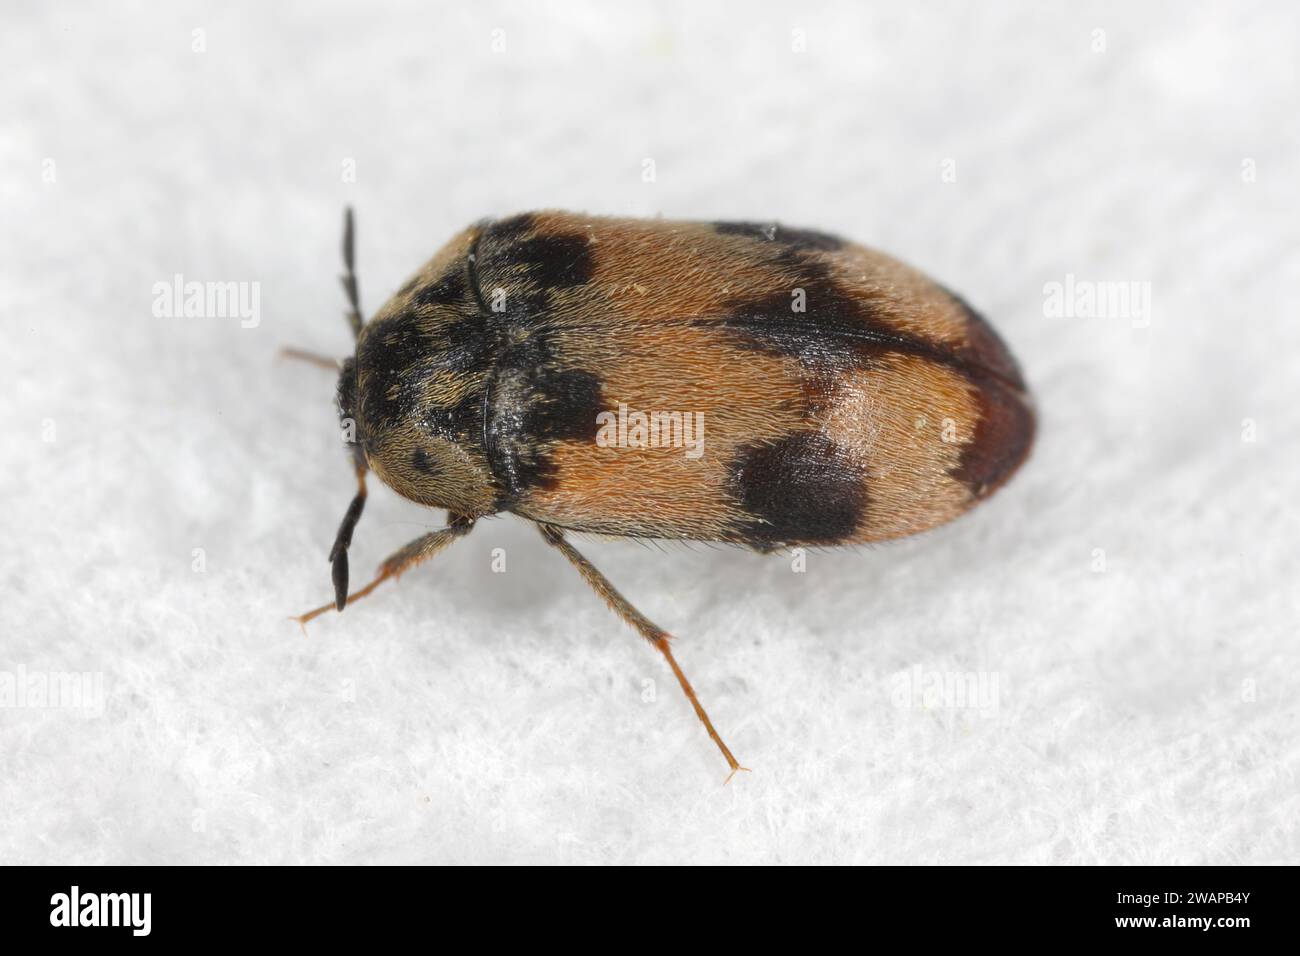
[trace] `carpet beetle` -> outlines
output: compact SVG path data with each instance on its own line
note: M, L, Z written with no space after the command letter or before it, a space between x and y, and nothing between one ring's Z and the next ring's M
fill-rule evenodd
M991 327L961 298L888 256L820 232L769 224L600 218L549 210L478 223L455 236L367 322L363 323L354 271L352 216L345 217L343 281L357 348L341 365L301 352L294 353L340 369L336 398L359 484L330 552L336 601L299 616L303 623L330 609L341 609L466 535L481 518L507 511L532 521L610 607L660 652L733 773L741 767L713 726L669 647L669 635L636 610L568 540L568 532L733 543L766 552L781 548L869 543L924 531L962 514L1001 486L1027 457L1036 420L1018 365ZM348 547L364 505L368 471L413 502L448 511L447 526L417 539L387 558L370 584L348 595Z

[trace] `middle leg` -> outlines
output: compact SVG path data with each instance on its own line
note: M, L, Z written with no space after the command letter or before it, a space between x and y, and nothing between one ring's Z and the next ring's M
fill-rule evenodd
M727 781L739 770L749 770L740 765L713 725L686 676L678 664L669 646L671 635L660 628L643 615L621 595L600 571L568 542L560 529L552 525L538 524L539 530L548 543L557 548L572 563L587 582L615 613L644 637L662 654L707 732L720 750L731 770Z

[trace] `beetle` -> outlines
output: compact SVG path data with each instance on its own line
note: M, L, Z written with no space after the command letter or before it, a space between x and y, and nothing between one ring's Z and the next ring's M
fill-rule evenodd
M894 258L822 232L767 223L612 219L550 210L479 222L454 237L364 323L355 272L353 216L345 212L342 279L356 352L340 363L289 350L338 369L337 403L358 485L329 553L336 600L297 617L301 623L349 605L468 534L480 518L510 512L532 522L606 603L661 654L733 774L742 768L715 728L670 649L670 635L638 611L568 540L569 533L722 542L762 551L878 542L927 530L962 514L1004 484L1028 454L1035 432L1035 413L1019 366L991 326L965 300ZM366 500L368 471L406 499L448 512L447 524L392 553L369 584L349 594L348 549ZM696 454L684 453L681 440L694 423Z

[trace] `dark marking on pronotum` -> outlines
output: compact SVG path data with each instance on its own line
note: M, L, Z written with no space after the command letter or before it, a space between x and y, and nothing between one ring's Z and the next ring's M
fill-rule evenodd
M738 527L740 539L761 547L775 547L792 540L829 545L852 538L867 505L866 470L820 431L800 431L772 444L753 445L742 450L730 464L731 491L752 519Z
M490 365L493 356L499 345L499 333L489 325L479 313L475 312L448 324L442 330L443 341L442 345L443 351L438 364L439 370L455 375L483 371Z
M414 313L404 312L369 328L358 349L358 364L367 371L361 383L361 411L367 423L382 428L395 423L413 411L419 398L424 376L436 361L438 340L428 334L425 323Z
M458 395L447 395L444 403L430 403L418 421L423 431L430 436L443 438L454 443L473 442L481 435L483 424L484 386L480 385L465 390Z
M412 456L412 464L415 469L420 472L427 475L433 474L435 470L425 449L421 448L416 448Z
M429 307L462 303L465 299L467 290L466 270L462 263L446 272L439 278L414 291L411 303L416 307Z
M360 414L365 424L368 450L375 454L383 443L385 430L404 421L416 422L427 435L463 442L482 431L483 382L498 346L498 336L466 295L468 290L463 277L443 287L459 287L458 309L444 303L432 314L409 309L369 327L358 352L361 365L367 370L362 387Z

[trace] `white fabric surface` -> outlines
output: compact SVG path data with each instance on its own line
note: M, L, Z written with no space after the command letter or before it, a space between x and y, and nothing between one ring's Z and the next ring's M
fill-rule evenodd
M694 4L271 5L252 4L10 5L3 30L0 415L5 423L0 671L101 674L102 712L27 705L0 708L0 862L853 862L1177 863L1298 861L1297 466L1300 462L1297 8L1292 4ZM679 634L678 657L749 773L732 780L657 656L606 610L534 531L510 516L487 522L429 566L303 635L287 617L330 597L327 551L353 485L336 433L331 374L273 358L283 344L342 354L349 344L337 281L341 208L357 207L362 298L371 311L456 230L481 217L550 206L610 214L777 220L845 234L919 265L985 311L1021 360L1040 406L1040 440L1027 467L989 503L945 529L885 547L809 554L807 569L735 550L590 541L579 545L650 617ZM260 322L153 316L154 282L188 279L260 282ZM1044 285L1066 279L1150 282L1151 322L1045 316ZM352 548L354 581L400 545L444 520L377 487ZM953 707L916 691L950 672L997 682L995 707ZM493 548L505 548L507 573L491 572Z

